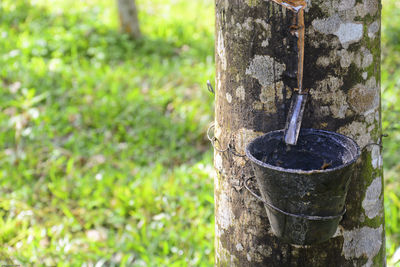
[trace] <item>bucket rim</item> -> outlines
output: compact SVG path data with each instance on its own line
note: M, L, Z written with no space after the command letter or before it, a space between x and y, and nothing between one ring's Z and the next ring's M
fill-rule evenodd
M265 136L277 133L284 133L285 130L283 129L271 131L264 134L251 140L246 146L245 152L247 157L253 162L263 167L274 170L287 173L302 174L328 173L342 169L352 164L358 160L361 155L361 150L359 146L356 141L352 138L348 136L334 132L325 130L309 128L304 128L306 129L301 129L301 132L315 133L319 133L336 136L342 138L349 140L353 144L354 144L356 149L356 153L353 159L346 163L338 166L337 167L324 170L306 170L296 169L284 168L277 166L272 165L259 160L252 155L249 150L250 147L256 140L264 138Z

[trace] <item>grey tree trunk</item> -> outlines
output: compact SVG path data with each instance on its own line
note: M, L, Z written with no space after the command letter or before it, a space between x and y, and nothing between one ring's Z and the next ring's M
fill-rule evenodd
M380 16L381 4L379 0L316 0L309 3L305 13L306 32L304 86L310 89L310 96L304 116L303 127L331 130L352 137L364 149L352 179L346 202L347 211L334 237L320 245L303 247L286 244L280 241L272 234L264 206L243 188L243 176L251 176L251 169L247 164L242 175L245 158L238 157L229 152L215 152L214 162L217 173L215 180L215 230L216 266L385 266L385 234L383 200L383 179L381 151L379 146L366 146L381 139L380 84ZM284 128L292 91L296 84L296 42L288 31L294 14L267 0L216 0L216 104L215 135L218 140L217 145L224 149L229 145L242 154L249 141L266 132Z
M139 38L141 35L137 13L137 10L135 0L118 0L117 5L118 3L118 8L121 27L122 31L128 34L134 38Z

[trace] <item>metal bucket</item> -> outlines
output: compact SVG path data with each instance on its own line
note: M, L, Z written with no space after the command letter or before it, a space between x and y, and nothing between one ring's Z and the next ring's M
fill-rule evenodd
M262 197L258 196L247 187L248 178L245 183L246 187L257 197L264 202L273 233L278 237L289 243L301 245L317 244L325 241L333 236L342 217L345 212L345 200L354 164L360 155L360 148L353 139L333 132L313 129L302 129L296 146L289 146L284 143L284 130L270 132L253 140L246 148L246 154L252 164L260 193Z

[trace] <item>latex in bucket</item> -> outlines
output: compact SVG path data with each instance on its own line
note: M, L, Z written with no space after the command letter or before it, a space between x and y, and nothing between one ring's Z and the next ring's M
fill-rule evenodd
M317 244L325 241L333 236L345 211L345 201L351 176L356 162L360 155L360 148L353 139L337 133L313 129L302 129L296 146L291 146L284 144L284 130L270 132L253 140L246 148L246 154L252 163L261 197L265 205L272 230L275 235L289 243L301 245Z

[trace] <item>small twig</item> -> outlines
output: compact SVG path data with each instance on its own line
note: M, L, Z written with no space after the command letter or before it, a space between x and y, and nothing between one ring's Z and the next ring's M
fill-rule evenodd
M207 82L207 88L209 92L215 95L215 91L212 85L211 84L211 83L208 79Z

